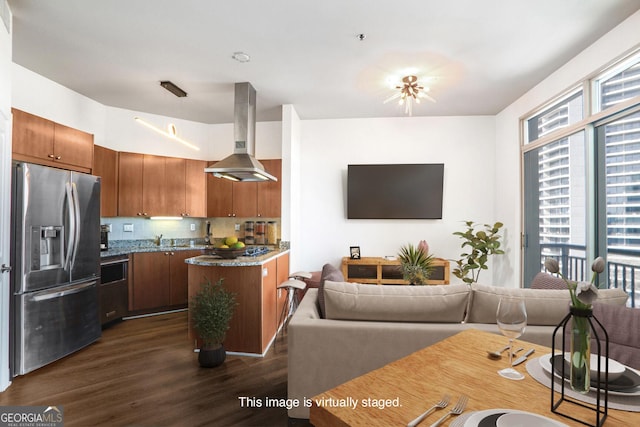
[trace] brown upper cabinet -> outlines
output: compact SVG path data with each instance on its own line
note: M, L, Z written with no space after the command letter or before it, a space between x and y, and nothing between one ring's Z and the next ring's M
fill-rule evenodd
M166 202L168 194L165 190L165 158L160 156L150 155L144 154L143 159L142 202L144 216L162 216L169 215Z
M276 177L279 180L276 182L272 181L257 183L258 188L257 195L257 217L273 218L281 216L281 198L282 194L281 189L281 179L282 159L269 159L267 160L260 160L267 172Z
M93 135L43 118L14 108L12 109L13 117L13 159L72 170L90 173L93 166Z
M143 168L143 163L144 155L136 153L118 152L118 216L132 217L133 216L144 216L142 200Z
M206 176L206 188L207 194L206 198L207 204L207 217L230 217L234 216L233 195L233 182L229 180L215 177L209 172ZM244 183L248 185L253 183Z
M186 159L185 172L185 208L184 212L189 216L196 217L207 217L206 206L206 177L204 170L208 165L207 161Z
M119 156L118 216L168 216L201 217L206 216L205 207L205 178L204 169L206 165L205 161L176 158L142 154L121 152Z
M117 204L118 200L117 195L117 183L118 174L117 170L118 158L118 152L98 145L94 145L94 159L93 174L101 177L101 217L113 217L117 216Z
M272 160L260 160L267 171L278 178L277 182L270 181L266 182L235 182L215 177L211 174L207 174L207 217L264 217L268 218L281 216L281 159Z

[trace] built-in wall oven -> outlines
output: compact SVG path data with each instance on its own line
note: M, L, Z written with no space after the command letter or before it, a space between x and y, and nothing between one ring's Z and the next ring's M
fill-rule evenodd
M128 263L129 259L128 255L119 255L117 256L102 257L101 262L101 277L99 291L99 303L101 324L104 326L127 315L128 311Z

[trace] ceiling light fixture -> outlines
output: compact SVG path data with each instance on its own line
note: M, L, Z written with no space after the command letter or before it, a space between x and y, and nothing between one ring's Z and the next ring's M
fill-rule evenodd
M399 105L405 105L405 114L412 115L413 106L413 102L420 103L420 98L425 98L433 102L436 102L434 98L426 94L430 89L417 82L418 78L414 75L410 75L402 78L402 83L395 85L395 89L398 91L384 101L383 103L389 102L395 99L399 98Z
M244 63L249 62L250 60L250 56L247 54L243 52L234 52L232 56L233 59L239 62Z
M163 130L149 123L138 117L134 117L134 121L135 120L144 126L149 128L162 135L170 139L174 140L183 144L199 152L200 148L193 144L178 137L177 134L177 130L175 125L171 123L168 126L168 131Z
M161 86L178 97L185 97L187 96L187 92L186 92L180 88L170 81L161 81L160 84Z

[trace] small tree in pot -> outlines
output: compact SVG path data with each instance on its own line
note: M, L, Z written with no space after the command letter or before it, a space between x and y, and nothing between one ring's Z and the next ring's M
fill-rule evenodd
M499 231L503 227L503 223L497 221L494 225L484 224L484 230L475 231L476 224L472 221L465 221L466 229L464 232L454 232L453 234L459 236L463 241L461 248L469 247L468 251L461 254L459 260L455 260L457 267L453 270L453 274L468 284L477 283L480 272L488 269L487 263L489 255L495 255L504 254L504 250L500 249L501 244Z
M223 346L223 342L236 306L235 294L230 292L222 286L224 278L220 278L214 285L208 280L193 297L190 305L192 324L202 341L198 359L201 367L216 367L223 363L226 357L226 352Z

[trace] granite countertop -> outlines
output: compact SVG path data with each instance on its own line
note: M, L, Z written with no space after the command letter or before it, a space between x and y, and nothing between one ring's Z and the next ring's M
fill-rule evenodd
M211 255L202 255L195 257L186 259L185 262L188 264L202 266L255 266L262 265L280 256L289 252L289 249L274 249L267 253L255 257L241 256L234 259L224 259Z
M132 253L145 252L159 252L172 251L195 250L203 250L213 247L209 245L195 244L197 245L181 245L171 246L167 245L153 246L127 246L110 248L106 251L101 251L101 258L103 258L118 255L124 255Z

